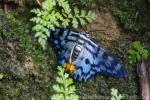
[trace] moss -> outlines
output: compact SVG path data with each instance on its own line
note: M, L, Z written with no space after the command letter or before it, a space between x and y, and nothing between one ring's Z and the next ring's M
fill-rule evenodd
M42 49L37 42L37 40L35 39L31 30L31 22L29 22L29 19L31 15L29 14L29 10L26 10L26 12L10 12L5 19L9 26L8 30L7 28L4 34L4 38L1 37L1 42L0 46L2 46L2 48L0 48L1 54L0 52L0 56L1 70L3 65L4 67L5 65L3 72L4 72L8 73L8 77L0 81L1 86L0 87L0 97L6 99L26 99L33 98L42 100L45 99L50 98L49 92L50 94L50 92L49 88L54 79L53 77L56 76L52 74L57 73L52 70L52 69L56 67L56 57L53 52L51 48L47 48L47 50L42 50ZM29 66L29 68L34 68L27 70L25 66ZM19 73L24 74L23 76L19 76L21 75ZM16 75L20 77L18 77L14 76ZM23 17L26 16L28 17Z

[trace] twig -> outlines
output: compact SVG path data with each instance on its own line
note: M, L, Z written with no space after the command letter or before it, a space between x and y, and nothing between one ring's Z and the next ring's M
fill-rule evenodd
M42 6L40 5L42 5L40 1L38 0L35 1L39 4L38 5Z
M150 91L149 80L148 65L145 61L143 61L137 65L137 74L138 72L140 86L142 99L145 100L150 100Z

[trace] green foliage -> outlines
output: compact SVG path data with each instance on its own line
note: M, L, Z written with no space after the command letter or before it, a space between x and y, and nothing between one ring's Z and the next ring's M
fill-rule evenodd
M89 6L93 3L95 3L96 0L80 0L80 2L82 5Z
M92 6L92 4L97 5L97 7L104 6L108 4L109 2L110 4L110 0L80 0L79 5L82 5L88 7L88 8Z
M69 0L47 0L42 3L42 9L34 9L30 11L37 15L30 20L35 23L35 25L32 30L36 32L35 37L37 37L39 42L44 49L45 47L47 38L50 37L50 32L51 31L53 31L58 27L62 28L66 28L70 26L70 27L77 28L78 28L79 25L84 25L88 23L88 22L92 22L96 17L95 13L94 13L91 11L89 11L81 10L76 7L75 6L72 10L71 7L71 6L68 1ZM48 29L50 29L51 30L49 31Z
M2 80L4 78L5 74L0 72L0 80Z
M118 90L113 88L111 90L111 100L121 100L122 99L122 95L120 94L118 94Z
M148 51L149 50L147 50L143 47L141 45L140 41L135 41L134 43L133 41L132 48L127 52L129 53L129 57L128 57L130 61L131 64L134 64L142 60L143 60L147 59L149 54Z
M11 13L7 13L6 15L6 19L7 18L9 23L11 23L11 24L16 26L20 26L21 24L21 22L17 19L15 17L13 14L14 13L9 12ZM11 21L12 22L10 22L10 21ZM12 26L12 27L13 27L14 26Z
M133 31L137 31L135 32L139 31L139 27L137 23L136 25L137 16L135 15L138 13L138 9L140 8L137 8L141 6L137 3L139 3L138 1L140 0L133 0L129 1L125 0L118 0L120 1L116 1L116 10L115 8L114 13L118 18L121 23L124 27L126 29L132 30Z
M16 47L14 47L17 55L17 59L22 61L23 63L25 59L26 54L27 55L33 56L34 61L37 63L37 62L41 62L43 59L43 61L47 59L51 59L49 58L53 59L54 57L54 55L53 54L49 54L49 56L46 55L48 54L46 53L50 53L48 52L44 52L37 42L36 41L32 35L30 31L31 31L31 23L29 22L28 21L30 17L30 13L31 14L29 10L24 12L22 13L24 14L20 13L22 14L15 16L16 12L9 12L5 14L2 18L3 25L2 29L3 27L3 34L5 38L3 39L7 40L11 39L16 43L17 43ZM0 19L0 25L1 23L1 17ZM47 50L50 49L49 47ZM49 57L47 58L46 58L46 56ZM26 17L23 16L28 16ZM1 33L1 29L0 31ZM47 63L46 61L45 63ZM45 66L47 66L46 64ZM43 66L43 63L42 64Z
M120 22L121 24L125 29L135 33L144 33L144 32L149 30L150 23L149 25L150 19L150 12L149 10L150 6L148 6L148 4L143 0L113 0L115 1L113 6L114 6L113 14L114 12L114 14Z
M76 89L76 88L73 84L72 86L73 82L73 81L70 77L69 79L69 74L65 73L64 67L63 69L61 66L58 66L58 71L59 69L58 74L60 76L56 77L56 81L58 84L57 85L53 85L53 89L55 90L56 94L55 94L50 98L53 100L79 100L79 96L75 93Z

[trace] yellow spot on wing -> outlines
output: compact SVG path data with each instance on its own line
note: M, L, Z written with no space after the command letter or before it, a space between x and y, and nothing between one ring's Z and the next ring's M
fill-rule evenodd
M69 70L70 66L68 63L65 63L64 66L67 71Z
M64 66L67 71L69 71L70 75L71 74L75 73L76 69L76 68L73 64L67 63L65 63Z
M72 64L70 68L70 72L71 74L75 73L76 69L77 68L73 65Z

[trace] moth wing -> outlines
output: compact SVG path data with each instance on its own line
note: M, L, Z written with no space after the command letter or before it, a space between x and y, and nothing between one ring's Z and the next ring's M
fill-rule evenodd
M128 73L127 75L127 71L124 67L119 61L119 60L113 57L111 57L113 56L106 51L106 50L101 47L98 48L100 48L98 52L97 51L98 56L97 54L99 60L98 67L100 67L101 70L100 73L105 75L108 76L114 77L117 78L123 77L127 77Z
M88 44L86 44L84 48L78 58L74 63L75 67L76 65L77 70L75 74L74 73L74 78L80 80L86 80L91 78L97 73L98 73L108 76L118 78L123 77L127 77L127 71L120 62L116 59L104 49L98 45L98 46L93 47Z

